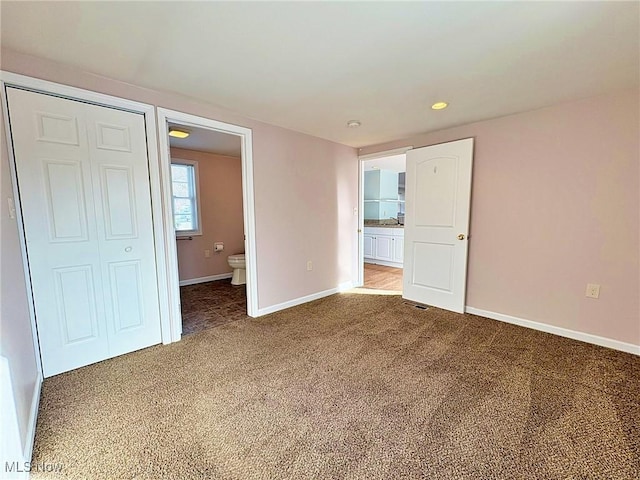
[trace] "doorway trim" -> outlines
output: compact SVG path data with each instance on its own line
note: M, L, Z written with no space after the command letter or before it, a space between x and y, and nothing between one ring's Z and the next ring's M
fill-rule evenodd
M31 77L0 70L0 82L3 111L7 141L7 146L20 243L24 269L34 345L36 349L38 369L44 376L37 334L34 304L28 262L24 227L17 181L17 174L10 129L8 105L6 95L6 88L11 86L35 92L140 114L144 116L146 134L146 144L147 150L154 235L156 270L156 283L159 295L159 307L162 344L171 343L169 316L169 299L161 293L167 291L166 276L164 230L162 210L162 201L158 151L156 139L157 126L154 106L152 105Z
M358 212L358 276L354 285L356 287L362 287L364 284L364 175L365 171L364 166L364 162L370 160L396 155L405 154L410 150L414 148L413 146L408 146L369 154L359 155L359 159Z
M247 314L251 317L258 317L258 303L255 228L255 214L252 145L252 130L249 128L164 108L158 106L157 115L160 149L159 155L160 174L162 179L164 223L165 253L167 288L170 306L169 318L171 341L179 341L181 337L182 325L177 254L177 247L173 222L170 168L171 164L170 149L168 134L168 122L182 126L206 129L241 137L241 149L243 206L243 216L245 240L245 254L247 277Z

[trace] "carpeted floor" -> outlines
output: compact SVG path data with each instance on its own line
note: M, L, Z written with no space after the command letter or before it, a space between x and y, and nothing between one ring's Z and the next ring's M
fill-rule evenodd
M460 315L436 309L418 310L398 297L349 293L333 296L260 318L242 320L188 336L180 343L150 348L45 380L37 427L34 462L63 463L62 474L36 475L31 478L118 479L508 479L634 479L640 477L640 357L626 354L470 315Z

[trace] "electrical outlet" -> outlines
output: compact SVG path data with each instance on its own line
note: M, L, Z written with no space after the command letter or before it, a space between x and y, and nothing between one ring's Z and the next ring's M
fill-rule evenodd
M587 284L585 296L587 297L596 299L599 298L600 285L596 284Z
M211 254L211 251L207 249L208 250L204 250L204 254L205 258L210 258Z
M313 269L313 264L311 260L310 260L308 261L307 262L307 271L312 271Z

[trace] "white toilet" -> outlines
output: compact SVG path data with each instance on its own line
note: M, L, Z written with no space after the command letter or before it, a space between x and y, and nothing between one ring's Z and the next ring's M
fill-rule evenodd
M241 254L236 254L228 256L228 263L230 267L234 269L232 278L231 283L233 285L242 285L246 284L246 273L245 254L243 253Z

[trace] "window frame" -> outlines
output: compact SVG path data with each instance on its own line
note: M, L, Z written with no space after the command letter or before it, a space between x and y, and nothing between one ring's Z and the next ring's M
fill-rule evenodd
M171 186L172 212L173 226L176 238L187 238L193 236L202 236L202 227L200 201L201 193L200 195L199 175L198 162L193 160L171 158L171 165L179 165L193 167L193 199L194 197L193 203L195 211L196 229L190 230L177 230L176 227L175 198L173 191L173 177L171 174ZM178 197L182 199L186 197Z

